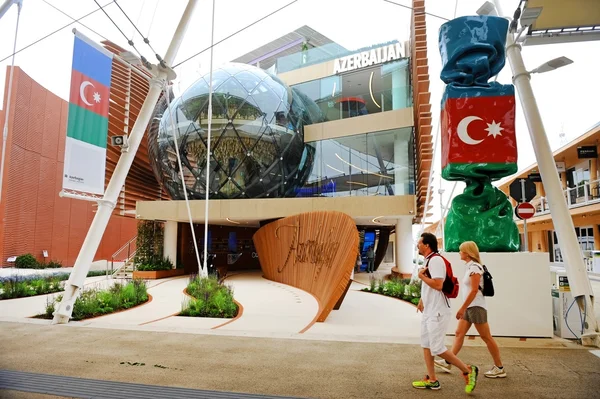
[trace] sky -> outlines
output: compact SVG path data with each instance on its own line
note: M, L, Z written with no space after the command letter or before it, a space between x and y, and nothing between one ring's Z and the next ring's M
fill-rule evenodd
M212 64L215 68L304 25L308 25L348 49L356 49L396 39L402 41L409 40L411 10L380 0L216 0L214 23L214 43L287 4L291 5L214 47ZM98 8L94 0L23 0L17 43L17 50L70 23L68 27L17 54L14 62L40 84L67 101L69 94L74 27L95 41L108 39L135 53L125 38L101 10L81 20L85 27L52 8L50 4L76 19ZM600 41L523 47L525 66L530 70L553 58L565 55L575 63L553 72L532 75L532 85L551 146L553 150L583 134L600 119L597 95L600 91L600 76L596 59L600 53ZM163 57L188 0L118 0L119 4L158 53ZM211 45L212 1L200 0L176 58L175 65ZM427 21L430 84L435 141L437 134L441 96L444 86L439 77L441 63L437 45L437 32L445 20L428 14ZM174 84L176 93L184 90L211 68L210 50L175 68L177 75ZM426 0L426 12L449 19L455 16L474 15L482 0ZM536 162L522 109L517 99L516 128L520 171ZM104 9L124 33L151 62L157 62L153 53L116 5L112 2ZM12 7L0 21L0 60L11 55L17 17L16 7ZM440 215L440 187L446 191L441 198L445 204L455 183L440 180L440 149L433 164L434 178L433 216L428 221L437 221ZM9 58L0 63L0 92L4 92L6 68L11 63ZM511 14L518 5L518 0L500 0L503 11ZM511 74L508 61L497 81L510 84ZM461 193L465 184L458 183L454 195ZM411 0L393 0L410 7ZM566 134L563 142L559 135L562 130ZM97 0L103 6L110 0Z

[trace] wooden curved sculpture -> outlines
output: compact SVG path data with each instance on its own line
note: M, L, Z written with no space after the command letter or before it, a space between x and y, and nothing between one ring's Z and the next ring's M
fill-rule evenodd
M267 225L258 230L253 239L264 276L268 279L302 289L314 295L319 300L319 312L316 321L324 321L346 290L358 254L359 236L355 223L352 218L343 213L335 211L320 211L304 213L278 220Z

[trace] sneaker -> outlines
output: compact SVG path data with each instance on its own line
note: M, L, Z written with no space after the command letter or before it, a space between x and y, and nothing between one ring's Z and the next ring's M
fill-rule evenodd
M467 374L463 374L466 384L465 388L465 392L469 394L475 389L479 370L477 366L470 366L471 371Z
M435 366L447 373L450 373L452 365L448 363L443 359L439 360L435 360L434 362Z
M428 389L437 390L441 389L441 385L439 381L431 382L428 375L427 374L423 380L415 381L412 382L412 386L415 388L420 389Z
M490 378L505 378L507 375L505 370L494 365L492 369L484 373L484 376Z

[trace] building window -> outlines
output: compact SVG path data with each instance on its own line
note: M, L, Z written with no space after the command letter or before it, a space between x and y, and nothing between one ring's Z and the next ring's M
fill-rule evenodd
M585 254L585 251L590 251L594 250L594 228L591 226L587 226L583 227L576 227L575 232L582 252ZM552 232L553 240L554 258L554 262L563 262L563 257L560 249L560 245L555 231Z
M368 67L291 86L295 89L306 95L318 105L326 122L405 108L412 106L412 97L410 79L409 60L407 58L377 66Z
M414 195L414 153L412 144L413 128L404 128L319 141L309 143L314 149L314 166L306 184L297 192L298 196L364 196L387 195Z

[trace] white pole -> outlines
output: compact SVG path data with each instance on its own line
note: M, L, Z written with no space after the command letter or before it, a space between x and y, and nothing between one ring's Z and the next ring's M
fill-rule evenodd
M22 1L7 0L0 8L0 19L12 4L17 4L18 10L15 32L11 65L9 77L7 101L4 116L4 122L2 138L2 144L0 170L0 203L2 199L3 183L5 160L5 155L8 132L8 124L11 101L15 54L20 16L22 5Z
M554 226L565 262L565 267L573 296L577 299L580 310L585 313L586 325L582 326L583 333L581 338L583 345L600 347L600 333L594 311L593 293L575 232L574 225L562 192L560 181L551 149L530 82L530 74L525 67L521 52L521 46L515 43L511 32L507 37L507 55L513 75L513 82L517 90L523 110L547 197ZM494 0L498 15L503 15L498 0Z
M205 206L204 231L204 266L200 273L202 277L206 277L208 274L208 228L209 223L208 216L209 212L210 176L211 137L212 121L212 96L213 84L212 80L213 70L213 58L214 36L214 26L215 4L215 0L213 0L212 9L211 37L210 60L209 83L208 121L207 132L207 145L206 168Z
M122 153L107 188L103 199L98 201L98 209L76 260L73 270L65 286L63 297L54 314L53 324L66 324L70 319L75 301L80 292L111 215L128 173L160 95L168 73L173 71L169 69L158 68L158 75L150 80L150 88L131 133L129 140L129 151ZM172 64L183 39L186 30L198 0L189 0L163 61L169 66Z

